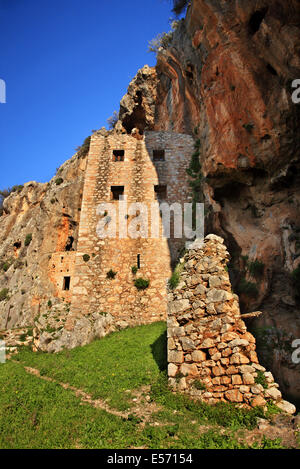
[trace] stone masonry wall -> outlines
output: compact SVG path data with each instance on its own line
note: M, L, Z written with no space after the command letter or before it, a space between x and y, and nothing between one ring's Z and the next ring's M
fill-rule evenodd
M196 241L193 246L180 261L182 266L179 284L175 290L169 293L168 318L168 372L170 385L175 389L212 404L221 401L229 401L245 407L266 406L267 401L273 401L280 409L293 414L296 410L293 405L283 400L279 387L274 381L272 374L260 365L256 352L255 338L248 332L240 312L238 297L232 293L230 281L226 266L229 259L229 255L221 237L209 235L202 241Z
M127 237L119 240L119 227L117 223L117 238L100 238L96 230L102 214L97 214L97 208L100 203L112 203L118 209L118 200L112 200L111 186L124 186L124 195L128 205L133 202L142 202L147 205L149 215L151 205L156 199L154 185L167 185L167 191L165 201L170 204L174 202L184 203L190 201L190 192L186 170L189 164L194 145L193 138L187 135L163 132L147 132L142 136L100 131L92 135L85 179L74 274L72 285L73 292L71 310L71 316L76 317L107 311L122 326L151 322L166 318L167 300L167 281L171 274L171 262L175 260L185 241L184 239L173 239L142 237L134 239ZM148 289L138 291L133 282L139 277L150 280ZM165 150L165 160L153 162L153 150ZM124 161L113 161L113 150L125 150ZM140 268L135 275L131 272L132 266L137 266L138 254L140 261ZM107 278L107 273L110 269L117 273L114 279ZM134 220L133 214L125 214L126 224ZM150 216L147 228L150 228Z

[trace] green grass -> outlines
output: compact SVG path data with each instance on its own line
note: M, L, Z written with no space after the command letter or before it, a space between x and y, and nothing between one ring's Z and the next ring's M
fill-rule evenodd
M166 327L164 322L127 329L112 334L85 346L56 354L34 353L27 348L22 348L19 354L14 357L15 362L9 361L0 365L0 448L112 448L116 449L142 447L153 449L231 448L240 449L248 447L238 437L241 431L255 428L257 418L263 415L261 409L243 410L224 403L214 406L192 401L184 395L172 393L167 385L166 366ZM42 376L52 377L59 382L67 383L91 394L93 398L101 398L107 400L109 407L123 411L129 409L129 418L116 416L83 402L70 390L62 388L58 383L50 382L29 374L24 369L25 365L39 369ZM148 384L150 400L158 406L150 421L144 421L144 425L139 425L145 418L134 413L134 391L139 389ZM281 442L264 439L258 447L271 448L280 448Z
M165 349L165 324L161 322L150 325L127 329L121 332L111 334L86 346L60 352L56 354L39 353L33 353L25 348L15 357L25 364L39 369L42 374L55 378L59 381L68 383L89 393L95 398L102 398L107 399L112 407L121 410L127 409L132 403L129 393L123 391L136 389L144 385L148 385L158 378L161 369L166 368L166 355L160 351Z

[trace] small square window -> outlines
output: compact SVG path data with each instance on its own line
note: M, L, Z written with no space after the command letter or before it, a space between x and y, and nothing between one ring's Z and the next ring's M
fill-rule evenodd
M160 150L161 149L157 150L153 150L153 161L165 161L165 150Z
M123 150L113 150L113 161L116 162L120 161L124 161L124 159L125 151Z
M114 200L123 200L124 192L124 186L111 186L111 199Z
M154 191L157 199L160 200L165 200L167 196L167 186L165 185L155 185L154 187Z

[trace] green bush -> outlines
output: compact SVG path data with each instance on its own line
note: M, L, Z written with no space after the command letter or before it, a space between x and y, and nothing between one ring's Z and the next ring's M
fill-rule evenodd
M134 283L135 287L139 290L143 290L149 287L150 281L146 279L141 278L137 278Z
M16 192L18 193L22 191L24 186L22 185L16 185L12 187L11 192Z
M24 246L29 246L30 242L31 244L32 238L32 233L30 233L26 235L24 244L26 245Z
M62 184L64 182L63 178L58 178L55 180L55 184L58 185Z
M0 293L0 301L4 301L4 300L8 299L9 291L7 288L5 288L1 290Z
M262 276L264 272L264 267L265 267L264 263L256 259L256 260L248 262L247 264L248 268L250 274L255 277Z
M172 10L176 15L180 15L180 14L184 13L190 1L191 0L173 0L173 10Z
M138 269L138 267L134 265L134 266L131 267L131 270L134 275L137 273Z
M11 264L10 264L7 262L5 262L2 266L2 270L3 268L4 272L8 272L7 271L9 268Z
M198 390L206 390L206 386L202 381L198 380L194 380L193 384L193 388L194 387Z
M84 254L82 257L83 257L84 262L88 262L90 260L90 256L88 254Z
M245 123L247 124L243 124L243 128L248 132L251 133L254 127L254 124L252 123Z
M257 375L255 379L255 383L257 384L261 384L262 385L264 389L266 389L268 388L268 384L265 376L262 370L257 370Z
M171 43L173 38L173 31L171 31L167 33L166 32L158 34L155 38L150 41L149 40L148 48L148 52L153 52L157 53L158 52L160 48L167 49Z
M84 141L82 145L76 148L76 150L78 158L82 158L88 154L90 146L91 136L88 136Z
M116 272L111 269L107 272L107 274L106 275L108 279L114 279L117 274L117 272Z
M248 281L244 278L243 278L238 285L237 292L238 290L238 294L242 294L242 293L250 297L255 298L258 296L258 289L256 284Z
M298 266L291 274L291 275L294 285L298 290L299 292L300 288L300 266Z

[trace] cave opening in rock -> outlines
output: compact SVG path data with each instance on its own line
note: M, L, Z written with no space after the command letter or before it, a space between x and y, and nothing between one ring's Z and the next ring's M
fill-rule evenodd
M263 8L254 12L251 16L248 24L250 33L253 35L258 31L263 20L268 10L268 7L264 7L266 8Z
M126 130L129 135L132 131L136 127L139 131L140 135L142 135L146 126L146 114L145 110L143 106L143 98L142 93L140 90L136 92L135 101L135 105L131 113L125 116L122 120L122 125Z
M278 75L276 70L269 64L267 64L267 68L268 70L272 75L276 76Z
M186 77L190 80L188 81L193 82L194 76L194 65L190 64L188 64L186 69L185 71Z

